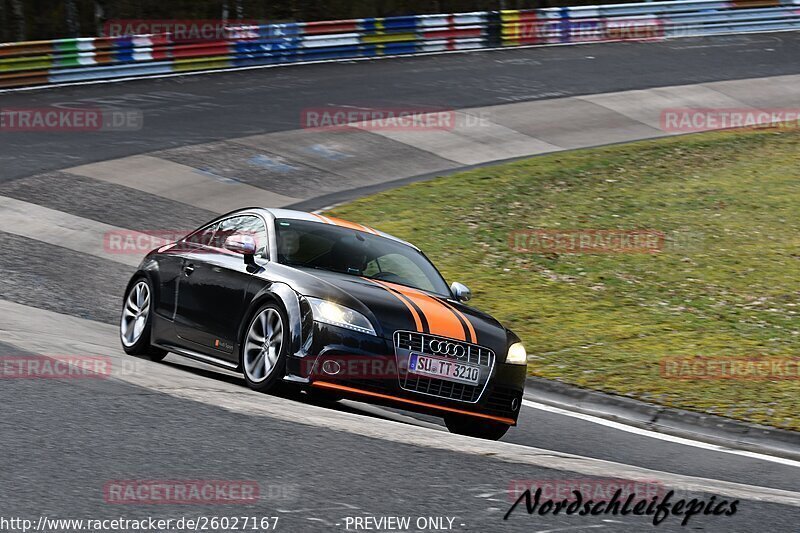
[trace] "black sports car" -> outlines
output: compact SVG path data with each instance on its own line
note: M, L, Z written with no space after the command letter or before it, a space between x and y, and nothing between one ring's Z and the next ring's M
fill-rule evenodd
M451 432L498 440L517 421L526 373L526 352L517 336L488 315L462 303L470 299L470 291L458 282L449 287L439 272L418 248L397 238L361 225L320 215L281 209L247 208L220 217L180 240L148 253L126 288L120 330L122 344L126 353L161 359L169 352L242 372L250 388L264 392L281 380L301 385L310 393L328 399L348 397L442 416Z

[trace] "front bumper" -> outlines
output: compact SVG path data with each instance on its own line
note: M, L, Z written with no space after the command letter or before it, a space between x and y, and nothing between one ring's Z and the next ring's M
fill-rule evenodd
M521 365L508 365L499 361L493 361L490 368L488 363L482 370L484 380L474 395L460 392L459 385L437 380L431 387L420 386L417 376L414 388L410 391L404 366L409 351L396 348L396 341L315 322L311 339L303 354L288 358L287 369L290 374L299 378L313 388L322 389L340 396L358 398L377 404L388 405L439 416L452 414L465 415L515 426L520 409L526 375L526 367Z

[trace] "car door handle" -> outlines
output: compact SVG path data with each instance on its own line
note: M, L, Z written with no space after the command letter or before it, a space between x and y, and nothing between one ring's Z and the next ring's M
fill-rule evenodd
M185 266L184 265L183 271L186 276L187 276L191 275L194 271L195 269L194 265L190 264Z

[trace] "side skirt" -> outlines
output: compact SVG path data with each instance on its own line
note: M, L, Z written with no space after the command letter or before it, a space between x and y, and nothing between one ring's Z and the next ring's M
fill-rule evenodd
M236 370L238 366L237 364L190 350L185 348L169 344L159 344L158 347L173 353L208 364L224 368L230 370Z

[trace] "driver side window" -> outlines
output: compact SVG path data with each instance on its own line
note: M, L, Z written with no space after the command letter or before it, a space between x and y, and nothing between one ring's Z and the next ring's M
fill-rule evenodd
M186 237L185 241L188 242L205 246L210 246L212 242L215 233L219 225L218 222L201 229Z
M256 244L257 255L268 257L267 246L268 241L266 227L262 219L259 217L251 215L246 215L226 219L220 222L210 245L217 248L223 248L226 240L233 235L250 236L255 240Z
M237 228L236 233L252 236L256 243L256 255L267 259L269 258L268 247L268 236L265 223L260 217L254 216L241 217L245 219Z

